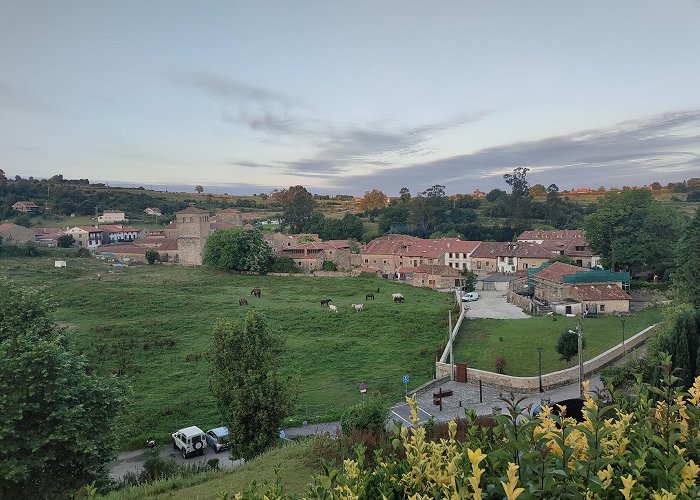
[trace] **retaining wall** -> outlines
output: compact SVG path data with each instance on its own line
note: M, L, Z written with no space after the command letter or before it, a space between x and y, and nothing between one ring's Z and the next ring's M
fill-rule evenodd
M539 376L525 377L516 377L467 367L467 382L475 382L479 380L486 384L507 390L514 390L518 392L539 392ZM624 344L619 344L590 360L584 362L584 377L594 374L623 356L625 352L632 350L644 343L652 329L658 325L654 324L626 340ZM542 384L546 390L573 383L578 381L578 365L567 369L542 375ZM436 378L450 376L450 365L442 359L436 363Z

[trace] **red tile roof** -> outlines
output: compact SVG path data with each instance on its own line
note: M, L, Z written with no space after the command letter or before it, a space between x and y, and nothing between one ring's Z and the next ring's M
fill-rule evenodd
M0 233L4 232L8 230L17 227L21 227L11 223L3 223L5 224L0 224Z
M407 247L401 247L398 251L398 255L409 257L420 257L436 259L445 253L448 241L444 240L429 240L417 239L411 242Z
M445 238L447 245L444 252L457 253L463 253L468 254L472 252L480 245L481 241L473 241L469 240L465 241L454 238Z
M584 284L573 287L574 292L581 301L595 301L618 300L631 300L630 295L625 292L622 288L614 284L603 284L583 285Z
M474 258L489 258L496 259L502 255L508 244L507 242L481 242L479 246L472 252L471 257Z
M389 235L373 239L366 246L362 254L379 255L397 255L402 247L407 247L412 242L419 239L415 237L406 235L400 235Z
M140 232L139 228L132 227L120 225L101 225L100 227L103 231L112 232Z
M575 274L581 272L590 272L590 269L580 267L560 262L555 262L547 267L535 273L535 277L538 278L558 283L563 283L562 276Z
M507 257L530 258L550 259L556 257L550 248L542 244L522 242L519 242L515 244L507 244L501 256Z
M553 240L562 239L566 240L577 239L585 239L583 233L579 230L532 230L530 231L525 231L518 236L517 240Z

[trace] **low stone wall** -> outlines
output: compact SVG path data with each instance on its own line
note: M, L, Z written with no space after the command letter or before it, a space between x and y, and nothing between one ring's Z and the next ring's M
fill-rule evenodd
M507 292L507 301L519 307L527 313L532 314L532 302L529 297L525 297L511 291Z
M518 392L539 392L539 376L525 377L511 376L477 369L467 368L467 382L475 382L480 380L485 384L508 390L514 390ZM624 346L619 344L590 360L584 363L584 377L594 374L623 356L625 352L630 351L644 343L652 329L658 325L648 327L625 341ZM578 380L578 365L567 369L542 375L542 384L546 390L569 384ZM450 364L443 362L436 362L436 378L450 376Z
M353 273L342 271L315 271L312 273L268 273L269 276L283 276L302 277L306 276L323 277L351 277Z

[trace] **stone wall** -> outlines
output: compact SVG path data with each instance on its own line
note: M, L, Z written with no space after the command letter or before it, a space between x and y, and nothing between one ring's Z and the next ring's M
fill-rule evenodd
M520 295L511 291L507 292L507 301L519 307L527 313L532 314L533 310L532 302L530 298L525 296Z
M523 377L511 376L477 369L467 368L467 382L474 382L480 380L485 384L497 387L506 390L511 390L523 393L539 391L539 376ZM588 377L622 357L624 353L630 351L644 343L653 328L657 326L656 324L643 330L627 340L624 344L619 344L590 360L584 363L584 378ZM546 390L577 382L578 378L578 365L567 369L542 375L542 384ZM440 361L436 363L436 379L450 375L450 366L443 357Z

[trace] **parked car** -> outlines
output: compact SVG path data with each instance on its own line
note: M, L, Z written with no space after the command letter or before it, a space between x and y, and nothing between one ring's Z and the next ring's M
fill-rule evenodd
M196 454L203 455L207 446L207 443L204 432L198 427L194 426L190 426L179 430L172 434L173 443L174 449L180 450L184 459L186 459Z
M220 427L208 430L205 436L208 444L217 453L229 447L229 431L227 427Z
M462 300L463 302L476 301L479 299L479 294L476 292L469 292L462 295Z

